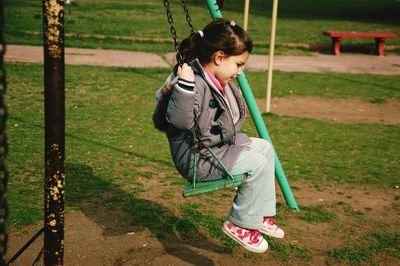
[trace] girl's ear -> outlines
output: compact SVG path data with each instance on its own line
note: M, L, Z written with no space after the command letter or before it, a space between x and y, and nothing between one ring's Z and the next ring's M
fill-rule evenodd
M220 65L222 61L225 56L224 52L221 50L217 51L216 51L213 56L213 60L214 64L216 64L218 66Z

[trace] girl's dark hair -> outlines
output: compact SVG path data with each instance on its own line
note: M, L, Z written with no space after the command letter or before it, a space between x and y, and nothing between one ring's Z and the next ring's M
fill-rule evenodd
M251 52L253 48L253 44L252 41L244 29L227 19L219 19L210 23L202 30L204 35L203 38L199 32L195 32L181 42L179 46L179 51L177 54L177 61L179 62L178 58L181 57L181 62L186 63L191 61L196 58L198 59L201 64L210 62L213 54L217 51L221 50L228 56L239 55L246 51Z

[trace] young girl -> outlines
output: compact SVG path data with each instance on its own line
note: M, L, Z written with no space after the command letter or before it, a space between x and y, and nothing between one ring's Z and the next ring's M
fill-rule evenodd
M203 30L192 34L181 42L177 58L184 62L182 66L177 65L174 72L167 79L156 95L156 104L153 117L156 127L166 132L175 166L181 175L191 180L194 168L193 161L194 152L199 150L200 155L197 172L197 181L209 181L222 178L223 170L206 148L211 148L225 166L233 175L246 173L249 175L244 184L238 188L228 219L222 226L223 232L249 250L259 253L267 251L268 243L258 232L274 237L282 238L284 233L271 217L276 214L276 203L273 146L265 140L257 138L250 138L239 131L245 119L245 104L240 92L231 81L240 75L252 49L252 41L244 30L233 22L225 19L219 19L206 26Z

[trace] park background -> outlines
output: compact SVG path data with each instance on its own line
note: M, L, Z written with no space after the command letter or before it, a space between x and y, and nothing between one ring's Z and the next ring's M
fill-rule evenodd
M292 115L264 114L263 117L301 210L297 213L287 207L278 188L278 221L288 234L284 240L268 239L271 247L267 253L260 255L249 253L222 234L220 226L229 211L234 191L227 191L186 199L180 195L185 182L174 169L165 136L153 128L151 120L154 93L171 71L165 68L127 68L66 65L66 204L65 265L140 265L144 264L201 265L274 265L278 264L297 265L350 264L395 265L399 263L400 161L400 124L381 121L345 123ZM8 199L10 210L9 225L9 256L13 253L43 225L43 150L44 146L43 83L43 66L39 64L6 63L8 90L6 99L9 110L8 131L9 145L8 168L10 172ZM156 53L163 57L174 50L162 1L77 1L65 9L65 47L113 49ZM289 0L279 2L276 54L311 56L315 53L329 54L330 39L322 35L323 30L400 32L400 2L393 0L372 1L362 0L346 1L342 0L300 1ZM333 73L311 73L274 71L273 96L289 100L295 98L316 99L358 101L381 106L400 103L400 75L384 75ZM40 2L31 0L5 0L7 44L42 45L42 8ZM252 1L250 5L249 31L255 43L254 54L268 54L272 1ZM194 27L199 30L211 20L204 1L187 1ZM373 41L356 39L343 41L343 51L373 58ZM266 71L250 71L247 75L256 97L265 98ZM224 1L223 15L241 24L243 17L243 1ZM170 1L179 38L189 34L183 10L177 1ZM22 265L32 262L40 247L39 241L17 261ZM385 55L396 56L399 52L399 38L386 41ZM250 135L258 136L249 116L242 130Z

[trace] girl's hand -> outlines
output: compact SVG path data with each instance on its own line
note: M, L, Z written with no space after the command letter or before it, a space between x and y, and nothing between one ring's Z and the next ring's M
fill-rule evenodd
M184 65L178 67L178 69L177 73L179 77L179 78L192 82L194 82L194 74L192 68L186 63L182 64Z

